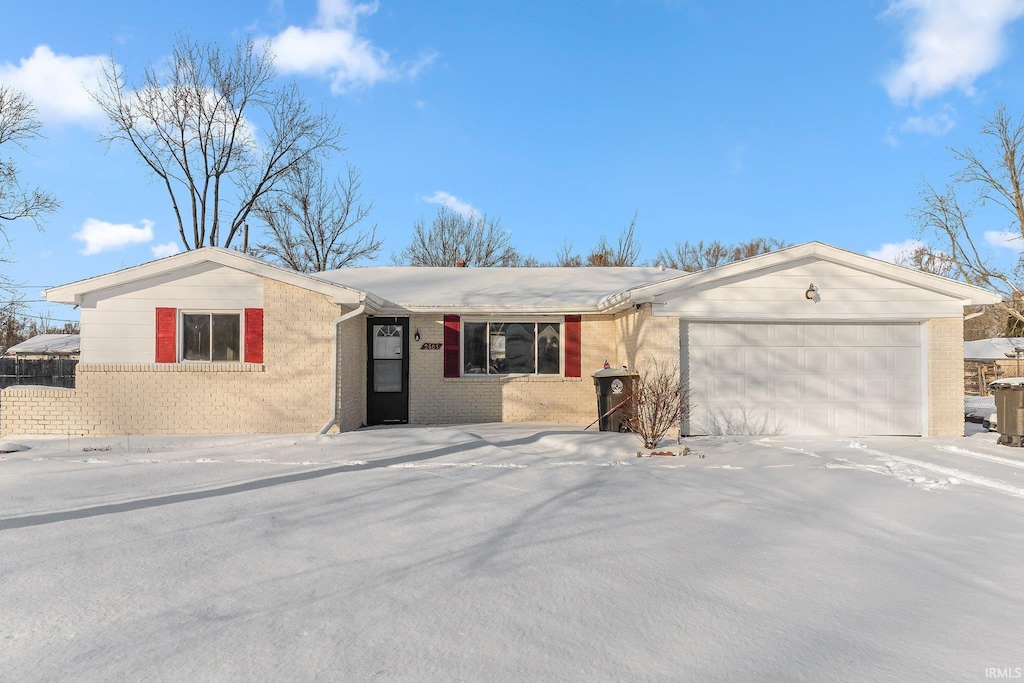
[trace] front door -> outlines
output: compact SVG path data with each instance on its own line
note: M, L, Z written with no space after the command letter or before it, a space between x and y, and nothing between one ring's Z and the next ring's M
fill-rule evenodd
M408 337L409 323L408 318L390 318L372 317L367 320L368 365L367 370L367 424L372 425L402 423L408 423L408 408L409 346Z

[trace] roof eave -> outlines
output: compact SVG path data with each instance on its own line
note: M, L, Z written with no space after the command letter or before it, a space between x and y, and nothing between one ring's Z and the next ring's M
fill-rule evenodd
M43 290L41 295L51 302L81 305L86 294L139 281L178 269L205 262L212 262L330 296L336 304L361 304L367 299L366 293L313 276L280 267L240 253L217 247L206 247L201 249L186 252L114 272ZM381 301L374 296L370 301Z

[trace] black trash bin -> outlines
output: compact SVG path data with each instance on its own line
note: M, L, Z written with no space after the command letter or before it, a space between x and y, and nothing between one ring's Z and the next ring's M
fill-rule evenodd
M593 377L596 390L599 422L600 431L627 431L624 422L626 415L626 403L631 395L639 374L623 369L603 369L593 373Z

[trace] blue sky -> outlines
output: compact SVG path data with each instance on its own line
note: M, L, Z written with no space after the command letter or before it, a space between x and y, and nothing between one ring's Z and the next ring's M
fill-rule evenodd
M551 259L565 238L583 252L604 232L613 237L636 211L645 259L676 241L772 236L794 243L817 239L856 251L887 256L916 234L908 217L923 177L941 185L956 167L946 148L976 143L979 120L1001 102L1024 114L1024 56L1019 39L1023 0L912 0L864 2L711 2L707 0L477 3L430 3L383 0L370 6L344 0L248 2L98 3L41 1L8 6L0 52L0 80L26 90L39 106L47 139L32 144L31 155L17 155L25 182L41 185L59 196L64 206L38 235L29 223L13 225L10 272L37 299L35 285L53 285L144 262L173 249L178 237L167 199L128 150L96 142L105 124L81 88L96 83L98 60L110 55L131 74L168 54L176 31L227 44L246 34L271 41L278 49L278 64L312 101L337 115L347 127L345 159L363 170L363 191L386 242L381 264L405 244L418 217L430 218L440 200L500 217L522 251ZM52 307L54 318L78 318L66 307ZM995 233L1006 227L997 221L982 227ZM993 246L995 253L1010 259L1013 250Z

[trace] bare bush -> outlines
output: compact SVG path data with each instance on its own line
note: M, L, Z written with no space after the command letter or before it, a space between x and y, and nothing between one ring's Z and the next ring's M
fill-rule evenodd
M690 410L690 397L677 365L663 365L653 360L641 373L634 384L633 391L625 406L625 422L629 429L643 442L644 448L655 448L671 428L679 426Z

